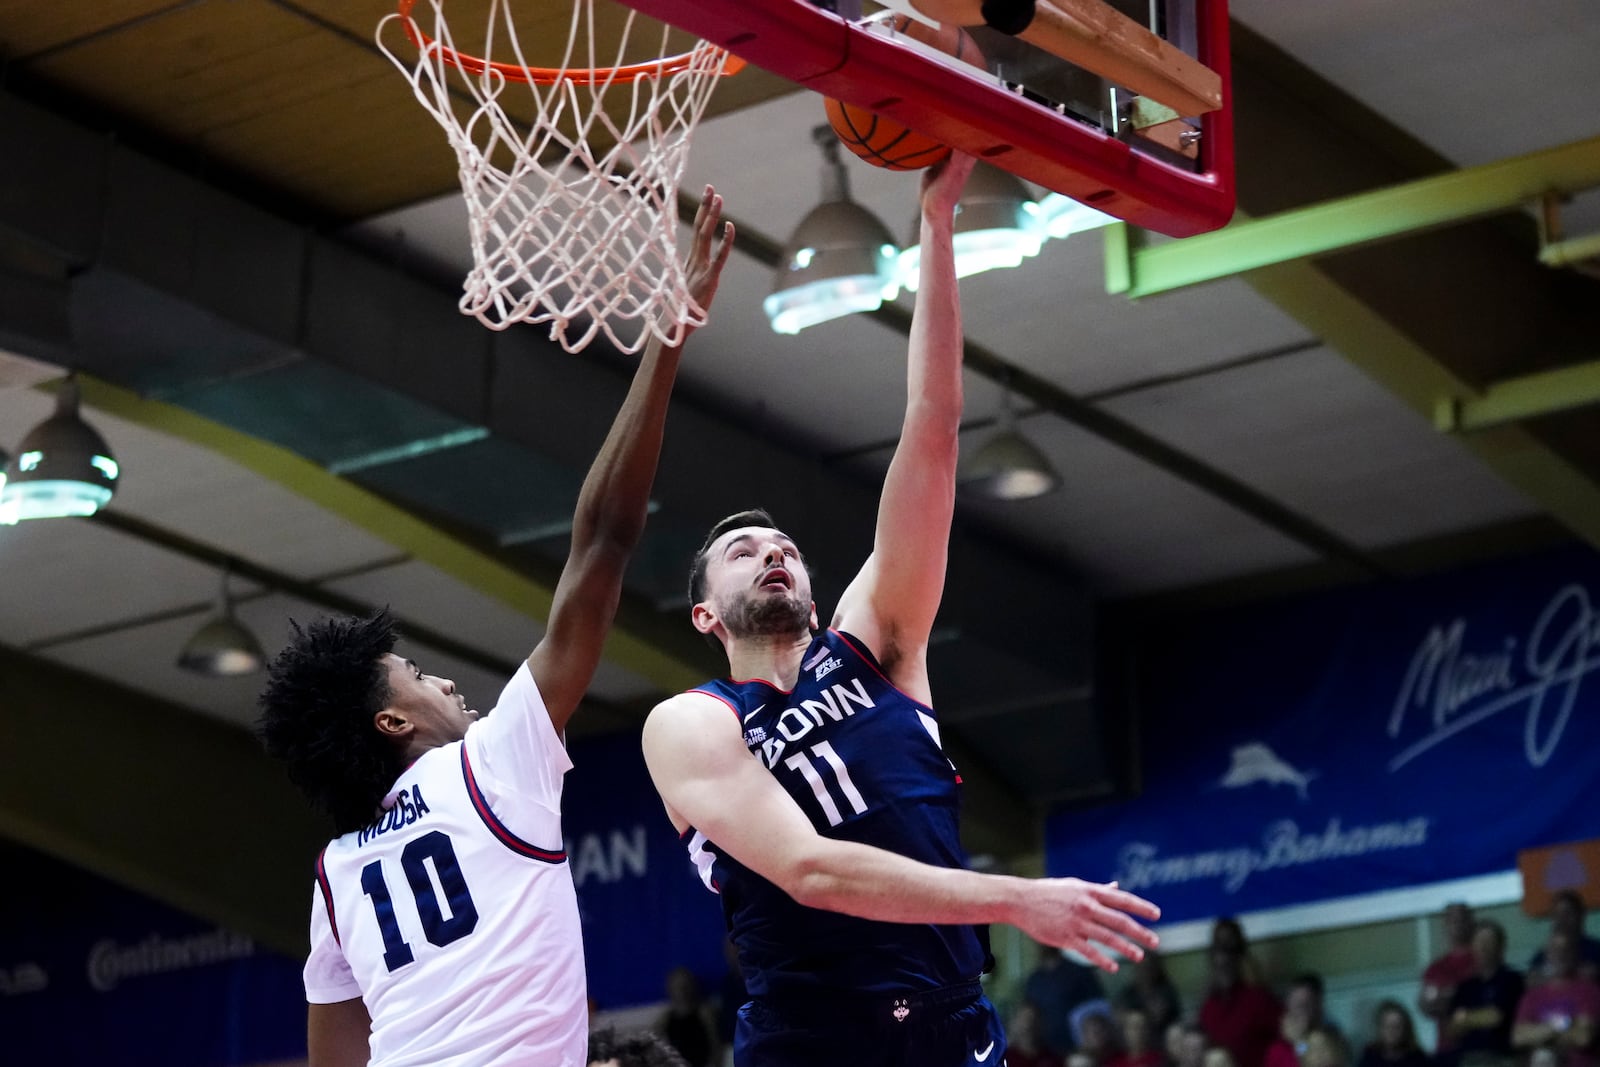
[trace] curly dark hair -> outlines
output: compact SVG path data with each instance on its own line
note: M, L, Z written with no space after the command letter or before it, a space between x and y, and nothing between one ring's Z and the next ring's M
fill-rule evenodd
M688 1067L687 1061L659 1034L648 1031L638 1031L619 1036L610 1028L590 1032L588 1059L589 1064L604 1063L614 1060L622 1067Z
M273 660L259 703L258 733L270 755L286 764L289 776L315 807L331 816L340 835L371 824L401 767L399 752L375 730L372 722L391 697L383 657L392 651L399 637L387 608L362 618L342 617L318 619L303 628L291 620L296 636Z

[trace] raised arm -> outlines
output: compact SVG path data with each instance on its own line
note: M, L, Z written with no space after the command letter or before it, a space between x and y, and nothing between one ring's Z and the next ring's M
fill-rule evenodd
M1114 887L1067 879L1023 879L927 865L878 848L822 837L786 792L745 748L737 720L725 704L703 694L685 693L670 699L653 710L644 727L643 745L649 771L679 832L692 826L741 863L781 888L802 905L883 921L946 924L1005 922L1015 925L1040 942L1076 950L1104 969L1116 971L1117 965L1099 944L1137 961L1157 938L1129 915L1155 920L1159 913L1150 903Z
M915 303L908 353L907 404L901 434L882 487L872 555L840 600L833 624L865 640L898 686L925 704L929 699L924 653L943 592L950 525L953 516L958 439L963 400L962 379L963 333L952 246L954 209L973 165L971 157L955 154L924 176L921 200L921 277Z
M555 590L546 632L527 660L557 731L563 730L590 684L619 601L625 567L644 530L649 494L661 450L666 412L682 349L652 341L644 352L627 395L581 487L574 515L571 550ZM693 246L686 266L692 295L703 310L710 307L733 240L733 224L727 223L717 239L723 200L708 186L694 224Z

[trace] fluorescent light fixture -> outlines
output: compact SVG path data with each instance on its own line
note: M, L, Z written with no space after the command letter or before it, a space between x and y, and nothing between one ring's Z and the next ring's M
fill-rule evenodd
M847 174L839 157L838 144L829 125L814 128L812 137L824 154L822 203L804 217L788 240L774 278L773 291L762 304L774 332L794 335L804 328L854 313L874 310L898 294L895 272L896 247L886 226L869 211L850 199Z
M979 162L974 169L955 211L953 246L957 278L963 278L989 270L1015 267L1039 252L1046 237L1043 215L1021 180L991 164ZM920 276L920 214L911 245L899 256L898 273L902 286L915 292Z
M1038 201L1039 216L1049 238L1064 239L1074 233L1102 227L1121 220L1059 193L1050 192Z
M258 672L265 664L265 655L256 637L236 619L228 589L229 571L225 568L222 575L217 614L201 626L185 644L176 663L182 669L208 677L232 677Z
M92 515L112 498L121 470L102 437L79 416L79 388L75 377L69 376L58 393L56 413L26 434L6 471L7 477L0 493L0 524L30 519Z

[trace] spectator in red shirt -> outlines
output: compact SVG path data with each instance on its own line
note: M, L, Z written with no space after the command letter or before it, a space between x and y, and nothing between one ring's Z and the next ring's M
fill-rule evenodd
M1520 1001L1512 1034L1512 1046L1520 1051L1549 1047L1557 1053L1561 1067L1597 1067L1595 1051L1596 1023L1600 1018L1600 987L1579 973L1578 947L1572 935L1559 931L1550 934L1544 952L1548 977L1542 984L1529 988Z
M1241 971L1242 956L1226 949L1213 948L1210 955L1211 975L1209 990L1200 1012L1200 1024L1212 1044L1228 1050L1238 1067L1263 1067L1267 1050L1277 1037L1281 1013L1279 1001L1264 987L1244 981Z
M1586 934L1586 907L1583 896L1576 890L1567 889L1556 893L1552 901L1551 933L1565 933L1573 942L1578 974L1592 981L1600 981L1600 940ZM1546 952L1542 947L1530 962L1527 981L1530 987L1546 980L1552 973L1546 958Z
M1468 905L1458 902L1447 905L1441 917L1448 950L1430 963L1424 972L1417 1006L1423 1015L1434 1021L1437 1027L1436 1052L1451 1053L1455 1047L1445 1024L1456 987L1473 975L1476 965L1471 945L1475 921L1473 913Z

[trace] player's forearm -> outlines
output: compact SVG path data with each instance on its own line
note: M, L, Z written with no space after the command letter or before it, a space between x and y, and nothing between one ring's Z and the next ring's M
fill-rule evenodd
M670 348L653 339L644 351L626 397L581 488L574 516L573 553L601 543L629 552L639 542L646 522L649 496L661 452L666 414L681 355L681 346Z
M820 838L819 845L792 866L783 888L802 905L875 920L912 923L962 924L1010 921L1027 883L1023 879L931 866L882 849Z
M910 336L907 387L907 429L911 429L919 419L925 419L953 437L958 432L963 400L962 391L963 326L953 248L953 216L931 213L926 205L920 217L920 277Z

